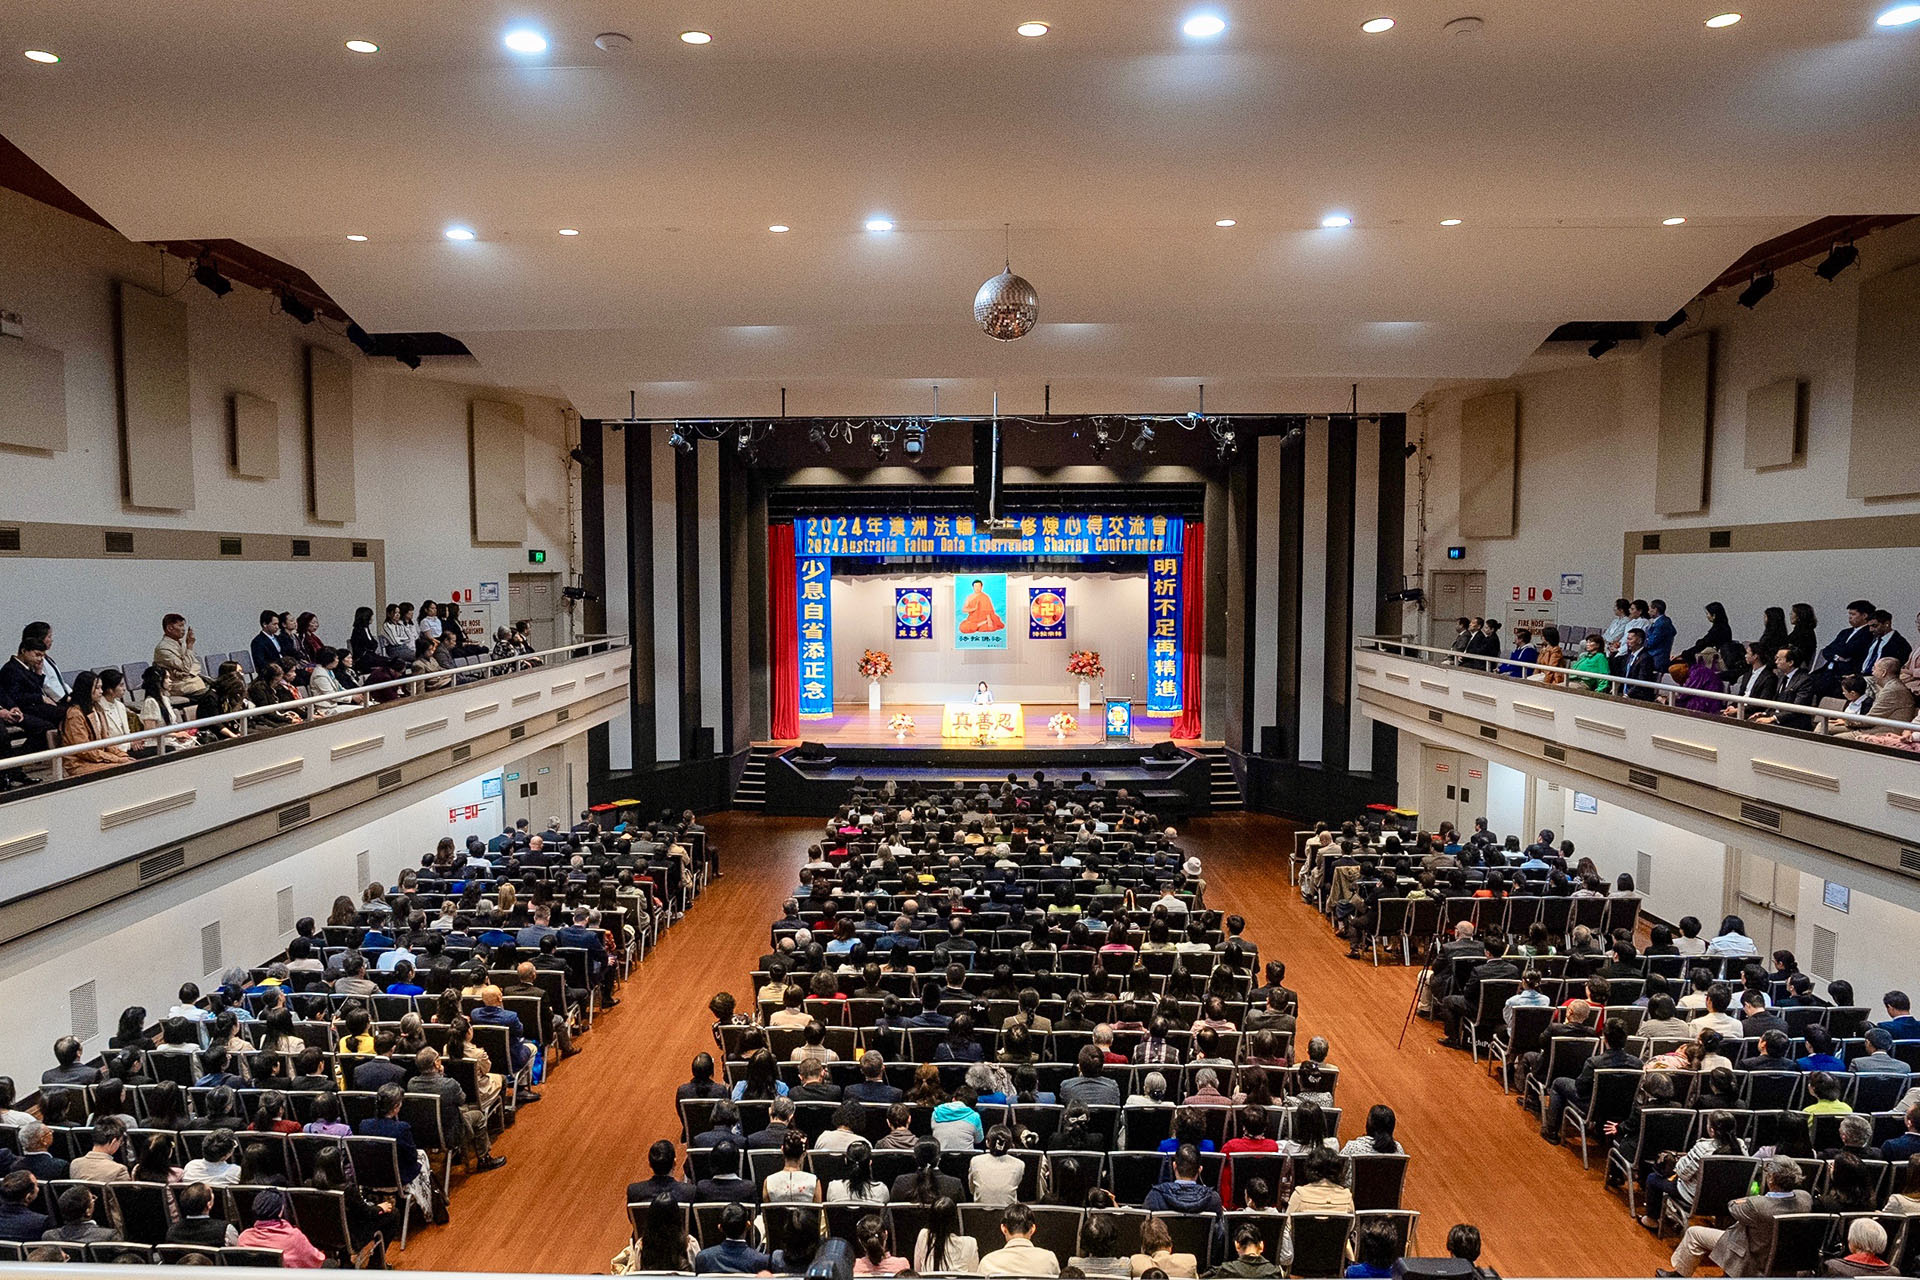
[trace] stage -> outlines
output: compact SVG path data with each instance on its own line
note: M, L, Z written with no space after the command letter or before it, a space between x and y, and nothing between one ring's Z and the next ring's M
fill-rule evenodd
M1150 751L1155 744L1170 740L1172 718L1147 719L1135 713L1131 742L1104 738L1103 706L1098 702L1083 713L1072 704L1023 703L1025 738L979 744L968 738L941 738L942 705L938 704L888 704L876 713L863 706L838 710L830 717L801 721L801 737L777 745L795 745L802 740L820 742L831 748L883 748L922 753L931 751L1020 752L1058 751L1083 753L1091 749ZM1078 728L1061 738L1047 727L1049 719L1062 711L1074 715ZM903 712L915 721L914 729L901 738L887 721Z

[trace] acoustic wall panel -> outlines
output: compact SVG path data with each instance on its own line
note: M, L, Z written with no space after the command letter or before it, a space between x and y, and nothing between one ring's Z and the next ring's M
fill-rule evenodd
M280 451L278 405L274 402L245 392L235 392L231 402L231 466L238 476L259 479L276 479L280 473Z
M68 447L63 353L13 338L0 338L0 446L46 451L61 451Z
M524 412L519 405L474 399L470 404L470 442L469 456L473 538L476 543L522 543L526 537L527 520L524 436Z
M352 364L349 358L321 347L308 347L307 352L309 499L312 518L320 522L345 523L356 519Z
M1847 494L1858 499L1920 494L1920 453L1911 448L1915 426L1920 420L1920 264L1863 281L1860 286Z
M1797 379L1788 378L1750 390L1747 396L1745 434L1745 466L1756 469L1789 465L1798 458L1800 385Z
M1656 445L1654 511L1665 516L1700 512L1706 509L1710 443L1710 377L1712 333L1707 331L1665 344L1661 352L1658 428Z
M1460 435L1460 530L1462 537L1503 538L1514 536L1517 442L1517 393L1507 389L1468 400L1462 403Z
M194 507L194 483L191 451L187 306L124 281L119 284L119 369L120 373L123 487L129 506L168 510L188 510Z

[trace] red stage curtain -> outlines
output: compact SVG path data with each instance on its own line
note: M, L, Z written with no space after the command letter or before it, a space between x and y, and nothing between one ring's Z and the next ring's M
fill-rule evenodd
M791 524L780 523L769 525L769 602L770 648L773 677L771 735L775 740L793 740L799 738L799 673L797 631L797 596L794 528Z
M1181 570L1183 599L1181 626L1183 651L1183 710L1173 723L1171 738L1191 740L1201 738L1202 653L1204 606L1204 528L1202 522L1189 522L1184 526Z

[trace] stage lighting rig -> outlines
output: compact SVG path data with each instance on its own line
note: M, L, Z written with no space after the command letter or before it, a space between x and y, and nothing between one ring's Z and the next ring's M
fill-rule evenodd
M1137 452L1151 452L1155 438L1155 433L1152 426L1142 422L1132 443L1132 448Z
M1815 269L1817 275L1824 280L1831 282L1857 261L1859 255L1857 247L1851 243L1835 246L1827 257Z
M883 464L888 460L892 443L892 431L877 423L871 428L870 442L876 461Z
M1656 323L1651 327L1655 336L1664 337L1684 326L1690 320L1686 309L1682 308L1667 319Z
M203 258L196 261L192 269L192 278L211 292L217 297L223 297L233 289L232 282L223 276L211 259Z
M1593 360L1598 360L1618 346L1618 342L1611 338L1602 338L1589 346L1587 353Z
M667 437L667 444L678 452L691 452L694 448L694 442L677 423L670 431Z
M1775 278L1773 272L1769 271L1755 276L1749 285L1737 298L1738 304L1750 310L1756 308L1759 303L1772 292L1775 286Z
M1226 422L1217 422L1212 425L1212 433L1219 461L1226 462L1237 452L1237 433L1230 421Z
M279 296L279 304L282 312L304 325L312 324L315 319L314 309L289 291L282 291Z

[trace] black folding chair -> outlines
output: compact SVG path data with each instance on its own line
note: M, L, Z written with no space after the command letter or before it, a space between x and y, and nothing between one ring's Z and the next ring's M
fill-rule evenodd
M1344 1274L1347 1242L1355 1223L1354 1214L1290 1214L1289 1218L1293 1236L1294 1255L1290 1275L1308 1280L1329 1280Z

